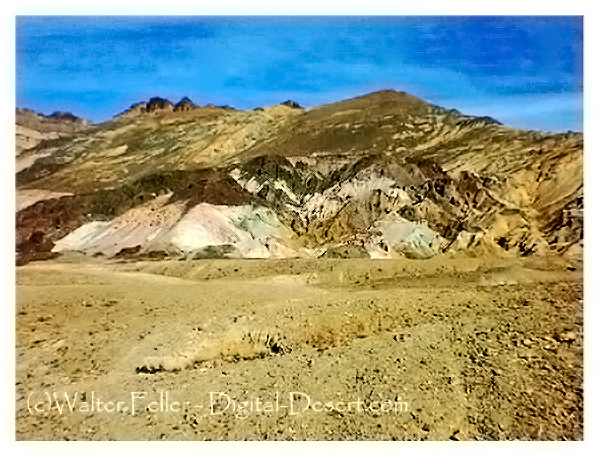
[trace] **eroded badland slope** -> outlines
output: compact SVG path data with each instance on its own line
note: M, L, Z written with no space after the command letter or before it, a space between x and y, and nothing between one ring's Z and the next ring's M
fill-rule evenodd
M581 255L582 231L582 134L548 134L506 128L490 118L471 117L431 105L404 93L386 91L307 110L292 102L253 111L238 111L228 107L198 107L186 98L176 105L158 98L134 106L109 122L98 125L82 124L67 117L68 128L18 153L21 166L17 176L19 202L17 252L19 262L47 258L70 250L105 256L125 255L187 258L213 256L274 258L313 257L428 258L444 252L464 251L475 256Z

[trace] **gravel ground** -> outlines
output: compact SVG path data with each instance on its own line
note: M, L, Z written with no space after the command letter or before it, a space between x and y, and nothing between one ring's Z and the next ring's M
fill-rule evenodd
M16 438L22 440L558 440L582 440L583 426L583 342L582 265L547 259L523 260L438 259L425 261L317 260L254 261L250 260L204 260L189 262L93 262L80 260L37 262L17 268L16 339ZM195 358L177 369L140 370L148 357L177 357L188 348L196 349ZM197 345L194 334L211 347Z

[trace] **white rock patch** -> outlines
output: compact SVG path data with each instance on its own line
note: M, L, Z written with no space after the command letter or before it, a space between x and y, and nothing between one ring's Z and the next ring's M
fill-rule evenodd
M130 248L140 245L144 251L151 247L151 243L159 240L169 232L180 219L184 211L184 205L181 201L174 204L165 205L172 194L167 194L156 198L150 202L134 208L109 222L100 222L96 221L83 225L60 240L56 242L52 252L81 251L92 254L101 253L108 255L114 255L124 248Z
M124 248L141 246L140 252L148 252L154 250L193 252L209 247L224 246L233 246L235 252L231 255L247 258L280 258L296 256L295 252L286 245L285 240L289 233L272 211L264 207L242 206L219 206L206 203L198 204L185 213L184 201L166 205L169 195L165 195L131 210L109 222L94 221L84 225L57 242L52 252L80 251L92 254L100 252L111 257Z
M277 248L273 253L269 248L285 236L285 229L272 211L261 207L255 208L250 205L240 206L217 206L206 203L202 203L191 209L174 228L165 241L177 247L186 253L211 246L233 245L242 257L253 258L265 258L276 256Z
M375 226L382 234L383 239L389 247L393 251L412 258L428 258L437 254L447 242L443 237L423 223L418 223L399 218L400 219L387 221L388 220L376 221ZM370 253L376 255L381 253Z

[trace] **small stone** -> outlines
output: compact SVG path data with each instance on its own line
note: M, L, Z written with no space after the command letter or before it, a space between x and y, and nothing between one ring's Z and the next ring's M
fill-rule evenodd
M533 342L531 339L528 338L523 340L522 344L527 347L531 347Z
M565 342L570 343L576 340L576 334L572 331L567 331L557 336L555 339L560 342Z

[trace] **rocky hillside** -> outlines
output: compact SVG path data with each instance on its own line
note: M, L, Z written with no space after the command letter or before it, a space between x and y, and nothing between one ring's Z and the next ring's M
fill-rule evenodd
M456 111L437 107L404 93L385 91L306 110L293 101L244 112L227 107L198 106L186 97L176 104L158 97L135 105L105 124L93 125L64 114L38 120L26 111L17 110L17 263L47 258L76 250L94 256L164 258L245 257L261 258L312 257L428 258L442 253L478 256L582 256L582 168L583 134L549 134L508 128L489 118L467 117Z
M58 112L46 116L27 109L16 109L16 153L17 159L24 150L30 149L39 144L42 140L55 139L77 132L86 131L90 124L85 120L77 117L70 113ZM22 164L17 163L18 170L24 168Z

